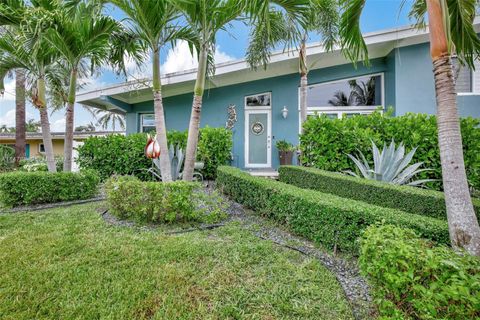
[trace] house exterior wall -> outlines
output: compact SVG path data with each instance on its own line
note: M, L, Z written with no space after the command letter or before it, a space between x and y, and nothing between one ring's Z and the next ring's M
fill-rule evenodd
M233 130L233 165L241 168L245 167L245 136L244 132L245 126L245 115L244 100L245 96L268 92L272 93L272 167L277 168L279 164L278 151L275 146L275 142L283 139L298 146L299 118L299 104L298 97L299 75L295 73L289 75L273 78L206 90L203 100L201 127L224 127L228 117L227 108L230 104L235 104L237 113L237 121ZM368 74L391 72L386 58L372 60L369 68L359 64L356 69L350 64L321 69L313 70L309 73L309 84L313 84L336 80ZM192 101L192 93L163 98L167 126L167 130L186 130L188 126ZM127 134L141 131L141 115L147 113L153 113L153 100L133 105L134 112L128 113L126 117L127 129ZM392 77L384 80L386 93L393 91L394 85ZM287 118L282 118L282 110L286 106L289 111ZM394 101L386 94L385 101Z
M395 63L395 79L396 87L395 97L396 115L402 115L408 112L412 112L432 114L436 113L435 89L432 68L433 70L428 43L398 48L393 50ZM460 116L465 117L470 116L480 118L480 94L476 94L464 95L460 94L457 98L459 112Z
M299 120L298 108L299 104L299 74L293 74L206 90L204 96L201 123L201 127L224 127L228 116L227 107L231 104L236 105L237 121L233 130L233 165L245 169L245 114L244 97L250 95L271 92L272 96L272 167L276 168L279 164L278 151L275 147L275 142L284 139L296 145L298 144ZM386 57L371 60L368 67L359 62L355 68L352 64L346 64L320 69L311 70L308 76L310 85L371 74L383 74L384 108L392 107L395 115L402 115L408 112L435 114L436 107L433 75L428 43L403 47L394 49ZM188 128L192 99L192 93L177 96L164 98L165 113L168 130L184 130ZM133 105L132 111L126 115L127 134L141 131L140 123L141 115L147 113L153 113L153 100ZM459 111L461 116L467 116L480 117L480 95L459 95L458 100ZM285 105L289 111L288 116L285 120L281 112Z

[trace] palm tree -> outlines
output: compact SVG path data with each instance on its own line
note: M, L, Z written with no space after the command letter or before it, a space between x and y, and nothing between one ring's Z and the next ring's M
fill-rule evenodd
M19 161L25 157L26 151L26 128L25 124L26 118L26 108L25 89L26 85L25 72L21 69L17 69L15 72L15 80L16 84L15 88L15 103L16 107L15 112L15 119L16 123L15 130L15 162L18 166Z
M96 115L98 116L97 123L102 129L107 130L110 125L112 126L113 131L116 131L117 125L117 123L121 130L125 130L126 126L125 125L125 116L120 114L109 111L106 111L98 109L97 111L96 109Z
M480 55L480 41L473 27L473 21L476 16L477 0L415 0L409 16L417 20L417 26L424 26L425 17L428 17L430 33L430 47L435 83L437 106L437 114L438 136L442 169L442 176L446 202L449 230L451 243L454 248L462 248L471 254L480 256L480 228L475 214L470 195L467 180L463 155L462 141L460 129L451 56L454 52L461 62L473 68L474 62ZM359 59L368 59L367 47L361 34L359 23L361 12L365 4L365 0L342 0L344 11L341 18L340 32L342 37L342 46L347 57L355 61Z
M166 127L162 94L162 88L160 70L160 52L166 43L181 39L187 35L186 30L178 27L175 23L179 15L177 10L174 5L175 1L169 0L110 0L127 15L130 25L131 33L134 34L141 44L138 51L138 55L150 55L152 58L152 70L153 76L152 85L154 102L155 122L157 138L160 148L160 168L163 181L171 181L171 165L168 150L167 131Z
M207 74L214 74L214 62L215 38L218 31L224 29L229 23L245 14L249 17L251 23L257 31L253 33L252 40L248 51L256 53L251 55L253 64L266 64L270 55L270 47L281 39L291 39L284 34L292 31L296 27L292 22L301 20L301 15L305 10L308 0L280 0L276 1L264 0L202 0L189 2L181 2L177 4L184 16L193 37L192 42L195 46L197 52L198 62L197 76L195 84L191 115L189 125L187 143L184 166L183 179L190 182L193 178L193 173L195 164L203 96Z
M32 18L32 12L40 16L45 8L38 6L34 8L28 7L21 0L17 1L13 0L5 4L0 4L0 24L10 31L6 33L0 39L0 50L3 54L0 57L0 87L3 87L4 78L7 73L13 70L23 70L36 83L31 90L31 97L33 105L39 110L48 169L51 172L56 172L56 168L45 96L47 78L52 77L53 71L52 65L56 62L57 57L49 45L43 39L39 33L40 28L37 20ZM39 19L44 23L47 21L43 19Z
M347 98L347 95L342 91L336 91L334 94L332 99L328 100L328 104L334 106L352 106L353 104L353 96L350 94Z
M244 6L242 1L228 0L198 0L200 1L182 2L178 1L176 4L182 12L192 36L192 40L197 51L198 63L197 75L194 90L192 108L188 132L183 175L183 180L190 182L193 178L194 165L196 160L196 152L198 141L198 137L203 94L205 87L206 77L208 72L213 73L214 63L213 59L215 48L215 38L218 31L224 28L229 23L240 16L244 11Z
M91 69L94 70L102 64L107 61L111 54L111 45L110 41L112 36L120 31L121 27L113 18L102 15L101 10L97 4L93 2L81 2L71 7L71 3L65 2L55 13L56 20L54 25L47 30L46 38L52 47L58 52L64 63L69 73L69 89L67 97L66 120L64 152L64 171L71 171L72 163L74 120L74 109L77 87L77 82L80 65L87 60L91 65Z
M307 100L308 74L309 70L307 58L307 52L306 43L309 37L309 32L314 32L320 35L322 39L322 43L326 51L330 51L336 42L338 30L338 5L336 0L308 0L304 1L295 1L294 4L281 1L271 1L271 4L276 5L269 8L269 12L260 10L258 12L258 7L253 7L250 13L254 18L255 22L251 36L252 40L247 51L247 62L254 68L261 64L265 67L268 61L271 50L280 43L283 43L287 49L293 46L299 45L300 103L300 111L301 129L303 132L303 123L307 117ZM283 6L283 13L277 10L279 6Z
M21 34L18 34L12 33L3 36L0 40L0 50L5 53L0 59L0 80L2 81L5 74L9 71L16 69L22 69L28 73L28 77L32 78L36 83L31 91L31 99L33 104L39 111L40 115L43 139L47 161L49 171L54 172L56 171L48 114L45 95L46 89L46 79L49 75L50 67L55 61L55 57L46 45L41 45L36 49L27 46L29 40Z
M96 130L96 129L95 125L91 122L89 124L83 125L76 127L75 128L75 132L95 132Z

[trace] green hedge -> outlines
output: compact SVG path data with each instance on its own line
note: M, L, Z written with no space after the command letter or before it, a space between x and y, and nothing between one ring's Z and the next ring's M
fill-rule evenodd
M8 207L49 203L87 199L96 196L100 179L95 171L84 171L79 173L63 172L54 173L44 172L24 172L19 171L0 174L0 202L3 206Z
M353 252L358 249L357 239L363 230L370 225L383 221L392 224L408 227L415 230L423 236L441 243L449 244L449 237L447 223L441 220L419 215L410 214L402 211L377 206L311 190L303 189L276 181L252 176L235 168L229 167L219 167L217 174L217 184L222 191L236 201L287 226L296 233L306 237L331 249L336 245L339 250Z
M111 213L123 219L129 219L143 222L154 223L189 222L193 221L204 222L215 222L224 216L221 205L213 198L207 196L199 190L201 186L197 183L180 181L166 183L150 182L143 182L132 176L115 176L106 181L105 187L109 209Z
M384 207L398 209L407 212L447 220L444 194L441 192L406 186L398 186L386 183L353 177L339 173L310 168L295 166L282 166L279 170L279 177L280 181L297 186L297 187L310 189L332 194L345 198L353 199ZM473 199L474 204L478 217L480 210L480 200Z
M146 142L146 134L142 133L126 135L109 135L105 137L91 137L85 140L84 144L77 148L78 152L77 162L82 169L92 169L97 171L102 179L104 180L115 174L120 175L134 175L144 180L150 179L151 175L144 170L152 166L151 160L147 159L144 154L144 149ZM200 137L198 147L197 158L206 164L202 172L205 179L214 179L217 166L227 164L231 157L232 141L232 135L231 131L223 128L206 128L200 129ZM187 132L169 131L167 138L170 144L177 144L185 149Z
M371 149L371 139L378 145L389 142L393 139L398 143L403 141L407 150L418 147L412 162L423 162L425 167L433 170L420 173L417 177L421 179L427 178L440 180L427 185L436 190L442 190L441 177L441 167L438 144L436 119L434 115L418 114L408 114L392 118L389 113L383 115L378 112L368 116L355 116L350 118L336 119L330 119L325 116L317 117L311 117L304 123L304 133L300 139L300 146L302 153L302 161L308 166L330 171L338 172L348 170L356 171L354 163L348 158L346 154L354 154L361 150L370 162L372 160ZM465 163L468 178L470 185L480 191L480 119L464 118L461 122L461 126Z
M361 252L359 262L362 273L368 277L373 288L376 303L381 317L391 319L480 319L480 261L477 257L459 254L446 247L436 247L427 241L420 239L413 231L387 225L378 227L369 227L360 240Z

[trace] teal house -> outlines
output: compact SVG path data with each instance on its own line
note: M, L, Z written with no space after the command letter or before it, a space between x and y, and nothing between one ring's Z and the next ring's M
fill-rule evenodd
M428 31L418 31L408 27L367 34L365 38L369 51L370 63L368 67L360 63L355 67L338 51L326 52L321 45L310 45L307 50L310 72L308 78L308 115L325 114L332 118L371 113L378 109L393 108L395 116L411 112L435 114L436 108L432 65L429 53ZM233 61L217 65L215 75L208 82L203 101L201 126L228 127L233 133L232 165L245 169L263 168L267 169L279 167L278 152L275 147L275 142L283 139L298 145L299 128L299 91L298 54L281 52L273 55L267 69L251 70L244 60ZM153 96L148 80L140 82L129 82L82 93L77 96L78 103L126 114L127 133L144 132L154 129ZM184 130L188 128L196 70L162 75L163 91L167 129ZM459 111L461 116L480 117L480 67L474 71L458 65L455 69ZM349 99L353 85L363 88L363 99Z

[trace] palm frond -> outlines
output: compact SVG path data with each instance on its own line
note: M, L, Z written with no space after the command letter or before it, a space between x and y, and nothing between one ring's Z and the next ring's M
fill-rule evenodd
M360 27L360 17L365 4L365 0L340 0L343 13L340 20L339 32L342 50L346 57L355 63L359 60L363 60L365 64L368 64L368 50L362 35Z

